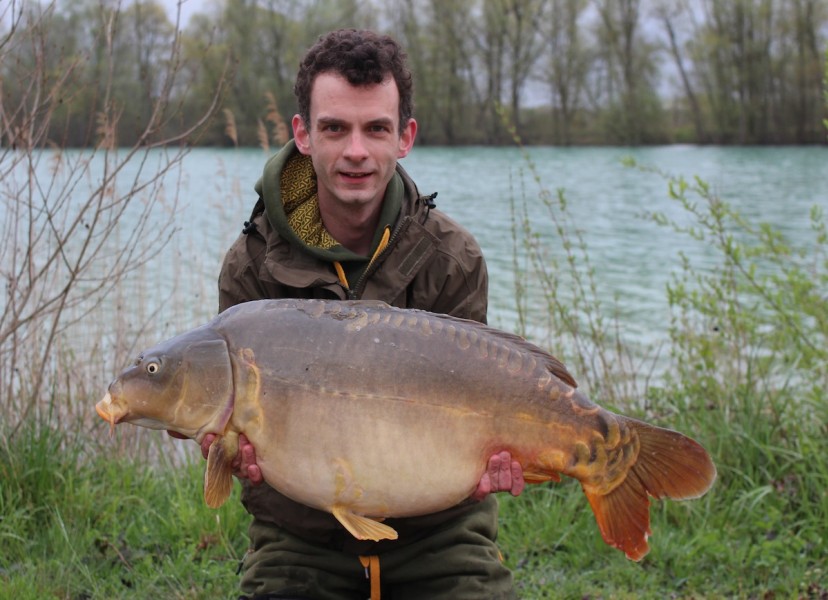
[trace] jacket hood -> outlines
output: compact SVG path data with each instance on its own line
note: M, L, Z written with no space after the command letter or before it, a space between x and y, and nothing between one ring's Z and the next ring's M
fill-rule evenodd
M281 150L266 162L262 176L255 185L255 190L263 202L267 218L273 228L291 244L324 261L350 263L355 266L368 264L369 257L356 254L339 244L327 231L322 223L318 207L316 176L309 156L301 154L296 147L295 141L291 139ZM378 247L387 228L393 228L399 217L408 186L403 178L400 166L388 184L378 225L372 244L372 251Z

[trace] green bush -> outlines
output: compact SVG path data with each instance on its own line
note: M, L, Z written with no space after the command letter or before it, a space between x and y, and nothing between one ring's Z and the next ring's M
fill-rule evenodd
M811 211L811 237L791 241L770 223L750 223L699 180L688 182L641 168L642 176L665 177L669 199L680 207L681 223L659 212L648 215L656 223L703 243L709 253L703 266L681 256L681 269L666 290L671 311L669 361L657 378L631 368L648 358L629 359L647 349L631 348L622 340L597 292L586 244L571 224L564 193L541 191L559 246L545 246L520 205L515 204L515 247L523 262L516 261L518 309L524 312L539 300L529 290L540 291L549 330L555 332L555 344L585 388L601 404L692 435L712 453L720 476L705 498L684 503L665 502L653 505L652 553L635 565L604 545L577 486L533 487L524 499L504 501L502 539L508 560L528 598L557 597L824 597L828 592L828 403L824 397L828 382L828 238L824 213L818 206Z

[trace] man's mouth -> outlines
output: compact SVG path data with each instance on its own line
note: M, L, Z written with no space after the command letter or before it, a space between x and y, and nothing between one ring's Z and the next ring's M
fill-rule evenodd
M348 179L361 179L370 176L371 172L347 172L343 171L339 173L344 177Z

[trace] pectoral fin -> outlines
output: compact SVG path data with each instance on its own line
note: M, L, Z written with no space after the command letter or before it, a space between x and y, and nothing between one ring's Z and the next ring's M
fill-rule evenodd
M331 511L335 518L357 539L377 541L388 539L394 540L398 538L398 534L394 529L371 518L358 515L341 506L334 506Z
M226 501L232 491L233 481L232 462L238 450L238 438L235 434L231 436L217 436L209 448L207 463L204 478L204 497L206 504L212 508L218 508Z

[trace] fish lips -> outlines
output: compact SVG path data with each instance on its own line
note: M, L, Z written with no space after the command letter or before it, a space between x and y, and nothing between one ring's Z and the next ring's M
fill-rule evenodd
M109 423L112 427L123 420L127 413L127 410L114 402L110 392L107 392L104 398L96 404L95 408L97 413L101 418Z

